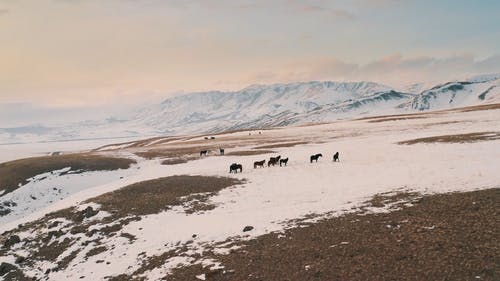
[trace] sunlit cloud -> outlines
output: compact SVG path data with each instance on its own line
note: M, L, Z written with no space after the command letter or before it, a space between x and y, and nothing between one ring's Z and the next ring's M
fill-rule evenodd
M239 82L248 84L259 83L288 82L318 80L349 81L374 81L396 87L403 87L416 82L433 82L437 83L452 80L463 79L477 74L500 73L500 55L491 56L485 59L478 59L468 54L453 56L445 58L421 57L405 57L400 54L396 54L378 59L366 64L349 63L332 57L326 57L305 61L291 63L280 71L257 73Z
M327 1L321 0L235 1L167 0L110 1L88 0L2 1L0 8L0 83L0 103L25 102L63 106L90 106L121 103L133 104L146 99L157 99L181 92L213 90L237 90L254 83L272 83L314 80L371 81L397 86L415 82L450 79L487 72L500 72L500 31L494 17L500 12L500 5L493 1L486 5L442 1L382 0ZM429 15L424 21L422 14Z

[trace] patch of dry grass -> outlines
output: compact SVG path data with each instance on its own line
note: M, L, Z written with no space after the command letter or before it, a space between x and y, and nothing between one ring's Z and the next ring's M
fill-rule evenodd
M147 159L162 158L182 158L188 156L199 155L200 151L205 150L211 150L213 147L203 146L193 146L191 147L183 147L159 148L142 151L135 152L135 154L139 156Z
M28 158L0 163L0 189L6 190L5 194L13 191L21 185L26 184L28 179L34 176L44 173L69 167L71 167L71 171L104 171L129 168L131 164L135 163L135 160L124 158L119 158L87 153L89 154L67 154L51 156L47 156Z
M311 142L303 141L298 141L296 142L278 143L277 144L265 145L254 147L254 149L266 149L279 148L292 147L297 145L308 144Z
M434 136L430 137L420 138L398 142L398 144L407 145L411 145L419 143L468 143L482 141L496 140L500 139L500 132L477 132L473 133L461 134L450 135Z
M269 150L246 150L242 151L233 151L226 153L225 154L225 155L232 156L244 156L259 155L272 153L276 153L275 151Z
M491 110L496 110L500 109L500 103L495 103L497 104L487 104L483 105L469 106L460 108L452 109L451 111L470 112L474 111Z
M173 165L187 163L189 160L185 158L168 158L170 159L166 159L161 162L161 165Z
M368 122L378 122L374 120L376 120L383 119L381 120L390 119L401 119L405 118L407 119L422 118L431 117L436 112L419 112L419 113L399 114L384 115L363 117L355 119L353 120L368 120ZM384 121L379 121L382 122Z
M384 118L378 118L371 120L367 121L370 123L376 123L392 121L406 120L417 119L424 119L428 117L422 116L408 116L406 117L402 117Z
M238 179L223 177L191 176L171 176L132 184L112 192L104 194L87 201L97 203L101 205L101 209L110 212L115 216L124 217L132 215L138 216L158 213L173 206L180 205L189 200L182 197L188 196L193 194L204 193L203 198L197 198L200 202L224 188L242 183Z

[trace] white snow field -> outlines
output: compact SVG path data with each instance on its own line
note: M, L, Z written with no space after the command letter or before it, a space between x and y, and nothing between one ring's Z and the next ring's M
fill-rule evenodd
M124 142L137 140L140 138L136 136L137 137L123 138L108 138L86 139L66 141L51 141L47 142L43 141L37 141L36 138L31 139L26 142L16 143L8 143L0 144L0 163L23 158L47 155L58 152L61 153L83 151L91 149L114 142Z
M290 227L289 221L311 215L339 215L360 204L376 193L403 190L413 190L424 193L437 193L491 188L500 186L500 139L462 143L422 143L403 145L398 142L417 138L479 132L500 132L500 109L464 112L456 111L423 115L419 118L374 122L370 119L345 121L316 125L279 128L262 132L262 140L287 139L293 137L315 143L272 149L278 152L267 155L208 157L176 165L160 165L160 160L139 160L138 164L126 170L86 173L79 175L53 176L31 182L0 199L17 200L18 206L11 214L0 218L0 233L18 225L41 217L49 212L76 205L85 200L136 182L173 175L231 176L247 180L244 184L224 189L209 200L218 207L199 213L187 214L181 206L157 214L145 216L141 220L127 224L122 231L138 237L131 243L118 235L100 241L110 250L85 259L85 251L79 253L65 270L47 273L49 280L74 280L82 276L87 280L104 280L105 276L133 273L146 258L175 249L180 245L186 245L189 251L171 259L161 266L141 274L148 280L158 280L176 266L197 262L223 266L214 260L200 260L193 257L196 253L201 254L208 246L214 246L223 254L232 245L219 243L232 239L250 239L256 236ZM288 166L253 169L253 163L276 155L289 158ZM47 261L22 271L30 277L54 266L55 261ZM218 141L248 138L248 131L217 135ZM243 164L243 173L228 174L229 165L234 162ZM42 195L46 197L36 205L25 197L33 194ZM321 153L325 156L316 163L309 163L309 155ZM0 262L14 263L14 256L0 256ZM340 162L332 162L332 154L340 151ZM54 185L65 191L62 195L50 191ZM225 151L248 150L251 146L233 148ZM248 225L255 228L243 234L242 229ZM75 248L71 247L63 256L69 255ZM110 264L95 262L99 260L111 261ZM57 238L60 242L69 234ZM126 149L116 151L123 155Z

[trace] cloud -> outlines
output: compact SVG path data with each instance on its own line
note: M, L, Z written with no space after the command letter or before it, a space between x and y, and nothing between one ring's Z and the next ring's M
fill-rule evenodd
M463 79L477 74L500 73L500 55L494 55L484 59L478 59L470 54L457 55L443 58L426 56L414 57L405 57L400 54L394 54L370 62L366 64L359 64L346 62L333 57L323 57L306 61L293 62L281 69L293 69L293 71L279 71L262 73L250 76L247 80L248 84L259 83L287 82L317 80L350 81L370 81L382 83L395 87L399 87L419 82L430 83L438 83L446 81Z
M353 18L354 16L353 14L346 10L337 9L333 9L316 5L303 5L299 7L300 10L304 12L317 13L323 13L342 18Z
M306 13L316 14L334 17L335 18L351 19L355 18L353 13L345 9L341 9L332 7L323 3L321 4L314 3L314 4L309 3L305 3L302 1L293 0L289 0L288 3L294 10L299 12Z

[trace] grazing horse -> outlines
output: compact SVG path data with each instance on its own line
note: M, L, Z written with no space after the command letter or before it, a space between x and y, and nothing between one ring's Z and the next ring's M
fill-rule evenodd
M267 160L261 160L263 161L258 161L254 162L254 169L258 167L262 167L263 168L265 164L265 161Z
M319 157L322 157L322 155L320 152L319 154L311 155L310 158L310 163L314 162L313 161L314 159L317 163Z
M234 170L234 173L237 173L239 168L240 172L242 172L242 165L240 164L234 163L230 165L230 169L229 173L232 173Z
M270 157L269 161L268 162L268 167L272 165L273 166L274 166L279 163L279 161L281 158L281 156L276 156L278 157Z
M204 150L200 151L200 157L205 156L207 156L207 153L210 151L208 150Z
M333 156L333 160L334 162L339 161L337 162L341 161L339 159L339 152L336 152Z
M280 167L281 167L283 163L285 167L286 165L287 167L288 158L283 158L285 159L280 159L279 161Z
M220 154L220 155L224 155L224 149L223 148L219 148Z

